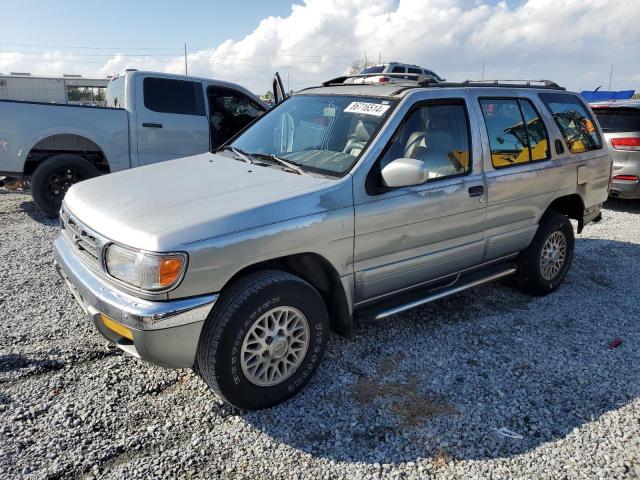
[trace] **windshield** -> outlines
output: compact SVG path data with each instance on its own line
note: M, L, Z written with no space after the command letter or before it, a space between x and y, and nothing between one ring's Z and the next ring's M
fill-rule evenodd
M391 111L395 101L387 99L368 97L334 95L301 95L292 97L269 112L240 135L230 146L249 155L274 155L306 170L340 177L351 168L360 154Z

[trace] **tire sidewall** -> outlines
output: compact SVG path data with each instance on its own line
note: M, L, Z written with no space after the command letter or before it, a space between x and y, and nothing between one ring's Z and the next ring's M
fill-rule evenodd
M546 292L550 292L556 289L564 280L569 270L572 262L575 238L574 240L573 228L569 220L565 216L559 215L555 215L546 221L539 232L540 233L539 240L536 244L536 248L533 255L529 258L529 267L530 271L535 277L535 281L541 289ZM541 264L543 247L549 237L557 231L561 232L564 236L566 240L566 253L565 262L556 276L549 280L545 279L542 274L542 268Z
M216 373L221 393L230 403L252 409L267 407L283 401L299 392L314 374L321 361L328 337L328 319L321 297L312 287L292 282L284 282L270 285L250 296L246 300L233 314L222 334L222 347L216 362ZM297 308L304 314L308 322L310 338L305 358L293 374L279 384L269 387L256 386L248 380L242 371L240 360L241 347L247 333L251 327L265 312L279 306L289 306Z
M49 217L54 218L59 215L60 205L56 204L48 199L46 192L47 180L53 171L63 168L73 168L78 170L87 179L100 175L99 170L85 159L75 155L62 154L53 156L46 160L36 168L31 180L31 188L32 196L37 206Z

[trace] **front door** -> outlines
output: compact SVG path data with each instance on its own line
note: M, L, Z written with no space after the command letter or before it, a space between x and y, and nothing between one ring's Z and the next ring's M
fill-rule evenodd
M192 155L209 151L209 125L206 115L202 82L197 81L151 76L137 76L136 95L136 114L138 166Z
M354 259L356 303L367 302L444 277L481 263L484 249L485 189L480 159L474 160L471 131L466 100L458 100L420 102L409 111L372 169L367 180L367 194L355 201L355 232ZM429 172L427 181L420 185L390 189L381 186L381 170L393 160L404 157L418 159L424 162Z

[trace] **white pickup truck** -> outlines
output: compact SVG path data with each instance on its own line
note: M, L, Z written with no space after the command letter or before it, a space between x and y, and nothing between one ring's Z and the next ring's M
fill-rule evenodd
M30 188L36 204L50 217L57 217L65 192L73 183L102 174L206 152L222 144L263 113L267 108L257 97L239 85L215 80L143 71L129 71L111 80L107 88L107 106L103 108L18 101L0 100L0 178L5 177L4 183Z

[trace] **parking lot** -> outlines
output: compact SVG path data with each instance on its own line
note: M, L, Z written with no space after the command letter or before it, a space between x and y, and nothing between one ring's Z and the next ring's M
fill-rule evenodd
M82 311L52 268L52 241L57 233L56 224L39 213L29 195L0 190L0 467L0 478L57 478L80 477L129 478L573 478L640 478L640 202L611 201L605 207L601 223L589 225L577 239L573 265L564 285L555 294L534 299L510 287L509 280L470 290L380 323L359 324L351 341L331 335L328 352L316 376L301 394L273 409L249 413L235 412L222 405L193 372L159 369L127 356L107 344L83 318Z

